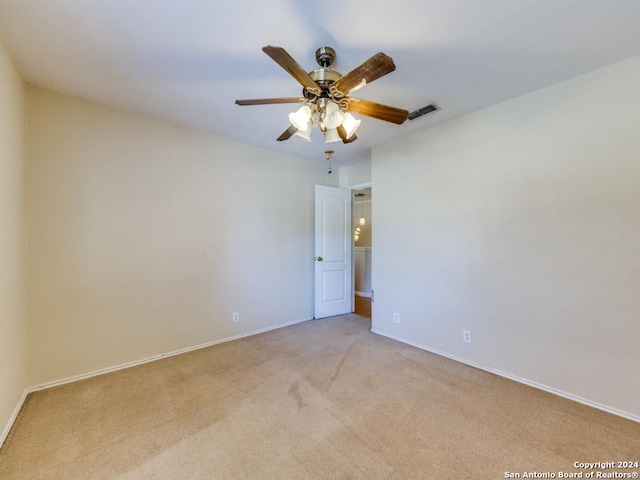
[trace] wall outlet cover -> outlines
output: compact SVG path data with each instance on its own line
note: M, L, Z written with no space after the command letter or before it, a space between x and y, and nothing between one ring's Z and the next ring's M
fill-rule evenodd
M470 330L464 329L463 330L463 342L470 344L472 343L472 335Z

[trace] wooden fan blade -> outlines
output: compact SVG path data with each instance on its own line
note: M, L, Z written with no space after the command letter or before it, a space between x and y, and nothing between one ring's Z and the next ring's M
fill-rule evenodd
M318 86L308 73L281 47L267 45L262 50L284 69L305 88L312 89L318 88Z
M407 120L409 112L405 110L380 104L351 97L348 104L347 111L354 113L360 114L397 124L402 124Z
M288 129L283 132L277 139L277 141L282 141L287 140L296 133L297 129L294 125L290 125Z
M333 83L332 87L334 87L345 95L357 87L363 86L395 70L395 65L392 58L381 52L379 52L354 69L337 80Z
M283 97L281 98L277 98L255 99L249 99L237 100L234 102L238 105L244 105L242 106L251 105L259 105L274 104L293 103L297 103L301 102L301 97Z

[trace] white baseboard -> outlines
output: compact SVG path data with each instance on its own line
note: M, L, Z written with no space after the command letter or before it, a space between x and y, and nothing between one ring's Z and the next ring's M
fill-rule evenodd
M242 338L259 334L311 320L311 318L307 318L288 322L259 329L220 339L158 355L98 370L38 385L28 389L28 393L42 390L86 379L124 369L148 363L169 357L186 353Z
M38 391L124 369L185 353L250 336L259 334L311 320L311 318L307 318L288 322L205 343L123 364L70 377L27 388L20 399L0 436L0 449L6 440L29 393ZM372 328L373 333L389 338L470 366L530 386L627 419L640 423L640 417L611 407L587 400L575 395L562 391L491 368L485 367L455 356Z
M0 436L0 449L1 449L11 430L26 399L30 389L26 388L21 397L13 411L5 427Z
M382 331L371 328L371 332L400 342L438 355L455 361L499 376L523 384L530 386L585 405L628 419L635 422L640 423L640 417L631 413L591 401L570 393L557 389L495 369L483 366L451 354L434 349L421 344L404 339Z
M139 360L89 372L82 374L29 387L24 391L22 396L8 421L0 437L0 448L1 448L9 434L27 397L30 393L86 379L124 369L148 363L169 357L182 354L223 343L289 326L311 320L312 318L291 321L247 332L194 346L181 349L163 354L152 356Z

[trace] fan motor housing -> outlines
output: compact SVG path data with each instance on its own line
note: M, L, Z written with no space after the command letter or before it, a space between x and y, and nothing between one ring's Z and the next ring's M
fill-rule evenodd
M312 79L321 87L330 85L337 80L342 77L342 74L334 70L325 68L320 68L308 73Z
M309 72L310 76L316 83L321 89L323 93L322 96L328 96L328 92L330 85L343 76L342 74L334 70L326 68L319 68ZM316 95L311 94L305 89L303 89L303 97L310 99Z
M334 49L328 46L324 46L317 49L315 53L315 57L317 62L321 67L326 68L330 67L335 60L336 54Z
M335 50L332 47L324 46L317 49L315 53L315 57L318 64L321 68L318 68L308 73L322 91L321 97L329 97L329 86L343 76L341 73L329 68L335 60L336 56ZM303 89L303 96L308 99L316 97L305 89Z

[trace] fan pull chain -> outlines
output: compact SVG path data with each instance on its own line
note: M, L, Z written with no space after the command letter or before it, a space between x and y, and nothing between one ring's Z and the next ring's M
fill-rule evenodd
M332 169L330 161L330 159L331 155L335 152L332 150L326 150L325 153L326 159L328 162L327 174L332 174Z

